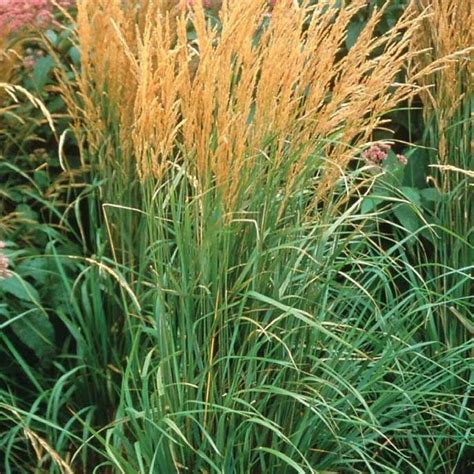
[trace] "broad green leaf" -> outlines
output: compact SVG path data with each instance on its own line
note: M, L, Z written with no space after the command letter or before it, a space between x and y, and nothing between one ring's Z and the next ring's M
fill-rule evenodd
M58 34L54 31L50 29L48 29L45 34L45 35L51 43L53 46L57 44L58 38Z
M54 328L44 313L37 309L33 309L24 313L21 318L18 318L10 325L15 334L27 347L31 349L40 360L44 362L52 356L55 350L54 337Z
M441 201L443 196L442 195L436 188L426 188L421 190L420 189L420 194L423 200L429 201L432 202L437 202Z
M418 207L421 207L421 199L420 194L418 190L412 187L403 186L400 190L405 198Z
M45 258L38 257L40 258L28 259L19 264L16 268L16 272L21 275L27 275L33 279L34 279L36 283L44 283L49 273L47 270L47 262Z
M361 212L364 214L368 213L374 210L380 204L384 202L388 198L392 196L392 193L387 189L378 189L368 196L363 199L361 206Z
M349 49L353 47L365 26L365 22L361 21L354 21L349 24L347 31L346 41L346 45L347 49Z
M21 300L30 302L37 303L39 298L37 290L30 284L17 275L13 275L12 277L5 279L0 279L0 290L17 298Z
M44 191L47 189L50 184L50 181L48 173L43 170L36 170L33 175L35 182L38 186L38 187Z
M23 214L23 217L33 221L36 221L38 218L38 214L27 204L21 203L23 204L19 204L16 208L16 212Z
M426 185L426 179L428 172L429 155L427 151L422 149L416 148L411 153L407 154L408 162L405 169L403 184L420 189L424 188Z
M402 226L408 231L412 232L416 232L422 225L421 221L412 206L408 204L404 203L399 205L394 209L394 213L397 218Z
M74 46L72 46L69 50L68 54L75 66L80 64L80 52L78 48Z
M55 64L53 57L47 56L38 59L34 67L33 74L33 79L35 84L38 89L42 89L44 87L48 80L50 72Z

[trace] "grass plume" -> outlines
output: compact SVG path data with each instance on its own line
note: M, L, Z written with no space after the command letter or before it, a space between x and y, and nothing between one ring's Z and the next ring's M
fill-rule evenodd
M82 66L79 84L82 103L76 114L88 124L87 142L92 149L105 148L100 165L128 171L135 168L141 179L150 176L160 179L170 163L186 163L190 173L202 184L211 181L224 188L230 208L234 196L247 187L246 178L257 167L258 156L269 151L269 142L273 145L271 166L277 166L297 150L300 157L293 167L294 178L289 177L286 187L293 185L299 172L314 155L315 148L320 148L321 173L325 176L319 181L317 196L325 196L341 178L356 151L370 139L373 131L381 125L383 115L414 93L414 83L397 83L397 77L411 54L407 49L421 19L410 6L395 27L381 37L373 32L383 13L383 9L373 14L347 55L341 54L349 22L358 11L366 6L366 1L357 0L340 9L330 3L298 6L295 2L278 2L269 17L267 1L224 2L219 14L219 28L210 25L199 2L190 10L170 7L170 2L147 1L137 11L117 0L95 2L84 0L78 3L77 31L82 57ZM113 146L105 134L112 122L118 129ZM188 33L190 26L195 30L195 38L190 41Z

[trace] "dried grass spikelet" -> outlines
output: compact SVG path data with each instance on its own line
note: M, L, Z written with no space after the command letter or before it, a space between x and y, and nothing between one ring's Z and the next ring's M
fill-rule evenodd
M138 10L119 0L81 0L78 5L78 35L82 56L82 68L79 84L82 106L74 110L88 126L88 146L97 149L110 141L110 130L119 128L119 143L112 146L107 154L117 168L132 158L141 177L153 176L159 180L170 162L184 161L202 183L211 177L223 189L231 202L237 192L243 176L252 172L258 155L270 138L276 146L271 165L278 167L289 153L298 153L300 157L292 170L296 177L315 148L324 144L326 168L316 190L321 197L332 189L354 155L353 149L366 142L381 122L382 116L416 91L413 83L397 84L396 77L413 53L407 50L420 22L420 15L410 6L394 28L382 36L375 35L375 28L382 15L382 11L375 12L346 56L340 55L351 18L368 3L364 0L355 0L343 7L336 7L335 2L321 2L314 6L288 1L276 2L266 28L262 26L268 7L267 0L224 1L220 12L221 30L210 27L200 1L191 10L185 8L186 1L152 0L141 2ZM196 41L189 43L187 28L191 21L196 33ZM287 188L295 181L289 176Z
M52 461L56 467L60 470L61 474L73 474L74 472L68 463L60 457L60 455L48 444L46 440L42 438L29 428L25 425L23 429L26 438L28 439L32 446L38 461L42 461L46 454L50 456Z
M52 462L61 474L72 474L74 472L69 464L64 460L60 456L48 443L30 428L27 425L25 421L15 407L2 403L2 409L12 414L12 419L17 420L18 426L21 427L26 438L31 444L38 461L44 461L46 455L50 457Z
M0 82L0 91L1 91L8 95L13 102L18 103L19 101L19 96L23 96L27 100L36 108L40 110L53 133L57 132L56 131L52 116L43 102L26 89L23 87L16 85ZM0 112L2 112L6 109L0 109Z
M423 102L425 118L428 122L430 116L436 115L439 137L439 158L442 164L447 164L449 159L447 155L446 138L446 129L463 101L470 102L473 92L474 27L473 2L462 0L417 0L416 5L419 12L425 10L429 13L423 19L422 26L415 35L412 45L412 49L423 49L423 54L416 55L412 65L414 71L425 70L431 66L431 70L419 75L421 83L425 86L420 95Z
M0 82L7 83L11 80L12 75L16 65L19 63L19 57L17 49L15 47L11 47L10 43L7 37L0 35ZM5 100L7 96L4 90L0 89L0 105Z

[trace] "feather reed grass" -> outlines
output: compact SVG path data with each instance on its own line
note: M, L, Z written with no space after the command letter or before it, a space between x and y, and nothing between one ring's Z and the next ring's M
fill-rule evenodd
M136 6L134 2L81 0L78 4L77 29L82 61L78 85L81 105L69 94L73 115L86 125L87 133L79 137L95 154L102 149L99 166L121 169L127 179L132 171L144 179L151 176L160 180L172 163L184 163L203 190L206 183L215 182L224 192L230 210L235 196L247 187L246 180L259 166L258 157L272 149L271 160L265 166L276 167L297 150L300 157L285 185L287 193L297 180L297 175L309 160L319 159L321 175L316 195L323 198L340 181L348 164L382 124L384 114L415 93L415 81L397 83L397 76L413 53L408 48L421 20L414 7L409 7L395 27L382 36L375 36L375 28L383 14L383 9L373 13L348 55L341 54L349 22L368 2L356 0L341 8L332 3L298 6L297 2L277 2L269 17L267 1L223 2L219 15L219 28L210 26L200 1L189 11L182 2L150 0ZM110 126L117 129L112 145L109 134ZM191 41L188 32L191 27L196 33ZM320 149L318 158L313 155L316 148Z
M472 292L472 279L474 248L472 193L473 150L474 142L473 112L474 83L473 79L474 35L473 25L474 15L472 3L461 0L419 0L416 5L419 11L426 9L427 14L414 38L413 49L423 49L423 54L417 55L413 65L414 70L422 70L427 64L438 65L430 73L420 77L423 88L420 94L423 104L423 110L426 130L423 144L430 150L430 164L428 181L439 193L440 198L436 208L436 216L441 232L440 237L435 243L433 255L438 264L434 272L439 291L454 291L457 296L464 298ZM471 337L467 327L452 315L457 312L468 320L474 309L473 302L468 299L455 310L448 305L441 305L437 324L445 342L453 346Z
M416 49L423 48L423 54L416 55L415 67L422 68L435 63L441 65L431 73L419 77L426 87L420 92L424 105L424 114L427 123L435 114L439 136L439 155L440 165L448 164L447 135L450 123L463 106L469 105L473 95L473 83L474 35L472 26L474 19L472 3L459 0L436 0L428 2L424 0L418 0L417 5L418 10L428 12L414 38L414 45Z
M0 444L6 451L6 469L25 458L24 426L47 443L42 467L56 455L75 471L146 472L280 473L299 472L453 472L464 464L469 436L469 369L465 354L472 350L472 340L454 344L440 343L431 323L441 303L458 309L464 299L424 280L418 266L411 263L404 246L415 234L399 241L366 227L367 220L384 219L379 213L360 214L362 170L350 164L384 121L384 113L420 90L419 79L432 65L422 65L404 85L397 82L398 74L419 51L410 49L423 18L412 4L395 27L381 37L373 32L384 11L375 12L347 55L342 50L350 20L367 2L355 0L338 9L336 1L300 6L295 2L278 2L268 18L267 1L223 2L218 23L212 23L199 3L188 10L183 2L157 1L82 0L78 2L77 30L82 62L75 84L61 83L85 166L90 165L90 186L72 206L92 256L81 259L80 275L71 283L63 269L66 259L51 248L69 304L57 316L69 331L66 338L70 353L54 366L58 376L44 381L35 367L28 366L4 335L0 352L28 381L30 406L12 393L13 380L1 392L0 423L9 427Z

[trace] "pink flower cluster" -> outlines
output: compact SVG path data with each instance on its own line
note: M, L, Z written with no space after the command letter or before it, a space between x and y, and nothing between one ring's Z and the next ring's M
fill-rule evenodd
M364 159L370 163L379 165L388 157L388 153L392 147L389 145L380 143L378 144L372 144L368 150L364 151L362 155Z
M1 241L0 242L0 279L4 278L8 278L12 275L8 268L9 266L9 261L8 259L1 251L5 246L5 242Z
M23 67L27 70L31 70L35 67L37 60L45 55L44 51L38 48L27 48L25 51L26 55L23 58Z
M55 6L51 0L0 0L0 31L2 34L16 32L26 28L36 27L43 28L48 27L53 20L53 14ZM64 8L68 8L74 5L75 0L57 0L57 3Z
M391 150L391 145L386 144L382 143L371 144L370 148L363 152L362 156L368 163L377 165L381 165L382 162L387 159L389 151ZM402 165L406 165L408 162L407 158L401 154L396 154L396 157Z

